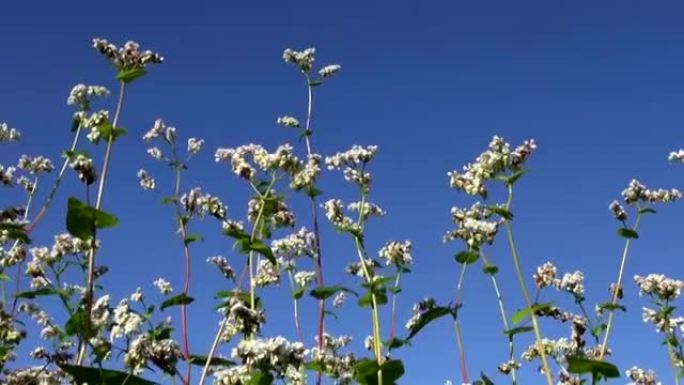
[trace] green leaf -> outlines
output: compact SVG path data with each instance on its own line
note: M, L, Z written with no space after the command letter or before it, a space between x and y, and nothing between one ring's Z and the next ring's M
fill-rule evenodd
M499 271L499 270L498 266L490 263L486 263L483 267L483 271L485 274L494 275Z
M456 254L455 258L458 263L465 264L469 264L473 263L479 259L479 252L478 252L474 250L470 250L466 251L462 251Z
M277 261L270 247L269 247L259 240L254 240L246 239L244 246L246 252L251 251L257 252L265 257L268 261L274 265L277 265Z
M190 234L184 238L184 243L186 246L194 242L198 241L202 241L205 239L199 234Z
M175 203L177 200L178 199L174 196L167 196L162 199L162 204L168 204Z
M494 385L494 383L482 372L480 373L481 379L475 382L475 384L479 383L482 385Z
M579 374L589 373L593 376L598 375L608 378L619 378L620 374L619 369L614 365L608 362L604 361L592 360L584 358L568 356L567 358L568 364L568 370L570 373Z
M303 288L298 288L295 290L294 290L292 295L294 299L298 300L299 298L300 300L305 291L305 288L301 287Z
M486 209L504 219L509 220L509 221L513 219L513 215L509 210L502 207L496 206L486 206Z
M89 327L87 320L86 314L84 309L80 309L73 314L65 324L65 331L67 335L71 336L75 335L79 335L87 339L94 337L97 333Z
M656 214L656 210L655 210L651 208L640 208L638 212L639 214L643 214L647 213Z
M530 326L520 326L522 327L517 327L505 330L502 332L510 338L518 334L526 333L534 330L534 328Z
M361 360L354 365L354 378L360 385L378 385L378 377L377 372L382 369L382 385L395 385L397 380L404 374L405 370L402 362L398 360L386 360L380 367L375 360L366 358L366 359Z
M546 310L551 307L551 303L545 303L543 304L538 304L534 305L530 308L524 308L515 313L512 318L512 323L517 324L524 320L530 316L531 312L535 312L541 310Z
M111 140L115 140L119 137L126 134L127 130L121 127L115 127L108 123L98 126L97 128L100 133L101 138L107 141Z
M329 298L334 295L338 292L345 292L353 294L353 295L358 296L354 291L345 287L338 285L333 286L315 288L311 290L309 294L313 297L320 300L324 300Z
M121 70L119 71L116 77L117 79L126 84L130 83L136 79L146 74L145 70L141 68L133 68L135 69Z
M406 345L411 345L410 341L406 339L403 339L395 337L391 339L383 342L383 345L389 349L390 351L394 349L397 349Z
M269 372L265 372L258 370L251 374L250 380L248 385L269 385L273 384L274 379L273 375Z
M388 300L387 296L384 291L375 290L374 292L369 291L358 300L358 305L362 307L372 307L373 303L373 299L372 296L375 295L375 299L378 306L382 305L387 304Z
M430 323L435 320L442 317L453 313L451 307L443 307L439 306L430 309L423 313L420 318L418 322L412 326L409 330L409 334L407 339L411 339L422 329Z
M161 303L160 308L161 311L165 310L165 309L173 306L186 305L192 303L195 299L183 293L180 294L166 300Z
M504 177L504 182L506 186L512 186L518 179L524 175L525 171L523 170L519 170L506 177Z
M599 336L607 329L607 325L606 323L602 323L598 325L593 327L591 331L592 336L598 337Z
M306 188L306 193L309 197L313 199L323 194L323 192L312 185L311 185Z
M212 357L209 363L210 366L226 366L228 367L236 365L234 362L224 358L216 357ZM208 358L207 356L195 355L190 355L190 363L194 365L201 366L203 367L206 363Z
M66 222L67 229L71 235L83 239L89 239L93 237L96 229L102 229L116 226L118 223L118 219L110 214L83 203L76 198L70 197L68 203Z
M319 86L323 84L323 82L319 80L310 80L309 82L309 86L311 87L315 87Z
M103 369L65 364L59 364L60 368L74 379L76 385L81 385L86 383L92 385L98 384L117 385L125 384L126 385L156 385L157 383L135 376L129 373L116 371L107 369Z
M610 302L606 303L605 303L597 305L597 308L602 311L611 311L621 310L624 312L628 311L627 310L625 306L618 304L613 304Z
M15 240L19 240L25 244L30 244L31 241L26 232L25 228L20 224L4 222L0 222L0 231L7 231L7 238Z
M34 299L39 296L47 296L52 295L61 294L59 290L48 288L39 289L30 291L25 291L14 294L16 298Z
M638 239L638 234L635 230L627 228L621 228L617 230L618 235L625 238L632 239Z

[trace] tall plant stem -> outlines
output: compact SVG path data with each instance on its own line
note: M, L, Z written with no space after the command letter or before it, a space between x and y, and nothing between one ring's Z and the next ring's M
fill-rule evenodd
M499 311L504 329L505 330L510 330L510 326L508 321L508 317L505 309L503 297L495 273L487 273L488 277L489 276L496 294L498 306ZM514 362L515 356L515 349L513 341L513 337L508 337L509 349L509 360ZM517 371L514 367L511 371L512 384L515 385L517 384ZM489 263L485 254L481 250L480 255L485 265L488 265Z
M680 369L676 366L675 361L675 356L672 344L670 343L669 338L667 343L669 360L673 370L674 377L674 381L675 385L679 385L680 383Z
M545 377L548 385L554 385L553 375L552 375L548 361L547 355L541 347L542 336L538 318L533 309L533 305L525 280L521 265L520 258L514 238L511 224L509 220L505 220L504 224L506 229L507 236L512 255L517 278L519 282L523 296L527 306L530 311L530 317L532 321L536 344L540 347L540 356ZM512 186L509 184L508 189L509 196L506 206L506 210L510 211L512 203L513 193Z
M183 294L186 298L189 294L191 270L191 259L190 255L189 244L186 240L188 236L188 228L187 230L188 219L182 215L179 199L181 180L181 174L182 166L179 162L174 143L173 148L173 155L177 163L175 167L175 179L174 196L176 199L175 207L179 230L183 243L183 248L185 269ZM186 360L186 368L185 377L181 377L181 381L187 385L191 385L191 371L190 352L188 326L188 319L187 304L183 303L181 306L181 331L183 342L183 354Z
M211 361L218 347L220 340L220 338L228 322L228 318L226 315L222 321L212 343L203 369L200 378L199 385L203 385L207 377ZM255 286L253 282L253 275L252 271L253 259L253 253L251 250L248 255L248 261L247 268L249 269L250 289L250 309L255 311ZM250 240L253 241L256 239L258 233L261 228L261 223L263 219L263 215L265 204L262 203L258 212L251 231ZM258 194L261 199L269 195L276 181L275 175L266 190L263 194ZM242 278L245 274L242 274L240 280L236 285L235 296L237 296L242 285ZM257 191L256 186L251 186Z
M319 289L324 287L324 279L322 263L322 257L319 225L318 222L318 216L317 201L315 196L310 195L310 202L312 222L315 239L315 249L316 253L315 260L315 264L316 284ZM313 92L311 84L311 80L308 74L304 73L307 86L307 113L304 138L308 156L311 157L313 155L311 139L311 124L313 116L312 110L313 104ZM318 310L318 345L319 351L323 351L323 346L324 340L323 336L325 331L325 300L320 298ZM322 379L322 371L317 372L316 384L321 385Z
M381 366L383 362L382 342L381 335L380 321L377 297L375 293L371 289L370 293L372 310L373 340L374 354L379 367L377 374L378 384L383 384L383 378ZM361 237L355 234L353 237L364 277L370 286L373 282L373 278L366 264L367 254ZM358 219L356 224L362 234L365 226L364 208L368 198L367 186L362 188Z
M94 274L96 251L95 244L88 253L88 267L86 281L86 291L85 295L86 305L86 328L91 328L91 313L93 302L94 280ZM99 211L102 206L106 181L111 160L114 137L113 135L108 138L102 170L99 182L98 190L95 207ZM114 117L112 125L115 129L118 124L125 93L125 83L120 81L120 89ZM85 358L87 344L81 344L76 364L80 366Z
M296 291L296 287L292 269L288 269L288 277L290 282L291 288L293 295L293 313L295 329L298 336L300 342L304 343L304 337L302 332L301 325L299 319L299 312L298 299L294 297Z
M627 258L632 238L627 238L624 245L618 277L617 281L612 294L611 303L612 306L616 305L618 300L622 285ZM601 345L599 356L599 360L603 359L607 350L607 346L614 321L614 317L615 311L611 311L608 316L608 321L606 326L606 330L603 341ZM640 223L642 216L640 212L636 218L633 230L636 231Z
M397 289L398 291L401 275L401 270L399 270L395 279L394 285L394 289L392 297L391 314L391 323L389 337L390 341L394 339L396 335L396 315L397 293Z
M461 328L460 319L458 314L462 305L462 290L466 271L468 264L463 262L460 272L455 294L455 316L453 320L453 324L456 340L463 383L466 384L470 383L467 367L467 363Z

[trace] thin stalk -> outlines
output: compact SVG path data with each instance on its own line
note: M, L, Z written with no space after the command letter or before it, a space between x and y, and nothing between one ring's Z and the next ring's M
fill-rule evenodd
M396 313L397 293L401 276L401 271L399 270L395 279L394 285L394 289L392 297L391 314L391 322L389 338L391 340L395 338L396 334Z
M324 280L322 264L322 257L318 219L317 201L315 196L310 196L310 202L312 222L315 239L315 252L316 250L315 262L316 284L319 289L324 287ZM311 80L307 73L304 73L307 86L307 114L305 128L306 135L304 137L308 157L313 155L311 140L311 123L313 116L312 110L313 104L313 92L311 84ZM320 299L318 310L318 344L319 352L323 350L325 326L325 300ZM321 385L322 377L322 372L317 372L316 384Z
M297 334L300 342L304 343L304 339L299 319L298 300L294 296L296 289L295 281L293 275L292 269L288 269L288 276L290 283L293 295L293 305L294 323Z
M217 350L220 338L228 322L228 317L224 317L215 336L207 356L207 360L202 371L200 378L199 385L203 385L208 374L211 360ZM250 309L255 311L255 298L252 269L253 252L248 253L248 264L250 284ZM250 237L251 242L255 240L262 221L263 212L265 205L262 201L261 206L253 225ZM263 195L259 193L260 198L268 196L276 181L274 176ZM240 280L237 284L235 292L235 295L237 295L242 285L242 278L245 274L242 274ZM257 192L256 188L253 186Z
M455 302L456 315L453 320L453 324L455 333L460 365L461 369L461 374L463 379L463 383L466 384L470 383L467 367L467 363L464 345L463 342L460 321L458 314L462 305L462 290L466 271L468 264L463 262L461 269L458 282L456 287Z
M626 264L628 253L631 243L632 238L626 238L623 250L617 282L612 294L611 303L612 306L616 305L622 285L624 272ZM614 317L615 311L611 311L608 316L608 320L606 330L598 359L601 360L603 359L607 350L607 345L614 321ZM638 212L633 229L635 231L637 230L641 220L642 214Z
M520 258L515 241L510 221L506 220L504 223L506 230L508 240L512 255L517 278L518 280L527 306L530 310L530 316L532 323L535 336L535 342L541 347L542 336L537 315L535 313L532 309L533 304L527 287L521 265ZM550 369L547 356L543 349L539 349L544 373L548 385L554 385L553 376ZM510 210L512 203L513 193L512 186L509 184L508 189L509 196L506 206L506 210Z
M188 235L187 228L187 219L182 214L179 201L182 168L180 163L175 164L176 171L175 176L175 180L174 197L176 197L176 216L178 220L178 225L183 243L183 248L185 269L183 294L187 297L189 293L190 286L191 266L191 259L190 255L189 244L185 241ZM181 377L181 381L187 385L191 384L191 369L188 324L188 319L187 304L181 304L181 332L183 340L183 354L186 360L186 367L185 378ZM172 145L174 160L179 162L175 145Z
M680 383L679 368L676 366L675 361L675 356L672 344L669 341L669 337L667 341L669 360L673 370L674 375L674 379L675 385L679 385Z
M96 255L96 248L93 246L88 254L88 271L86 281L86 291L85 295L86 303L86 328L91 328L91 320L90 320L93 302L95 257ZM99 182L98 190L95 207L98 211L101 209L103 201L105 185L111 160L114 137L109 136L107 143L102 171ZM112 125L115 129L118 124L125 93L125 83L120 81L120 90ZM84 344L80 349L76 363L78 365L82 365L86 352L86 345Z
M31 206L34 198L38 183L38 177L36 176L33 181L33 189L29 192L25 209L24 214L22 220L26 221L29 215ZM17 269L15 281L15 291L17 294L20 290L20 280L22 269L23 261L20 261L17 265ZM2 299L3 307L7 303L6 298L5 283L3 279L0 287L2 291ZM18 246L20 241L16 239L7 254L11 255ZM13 301L12 311L11 314L14 314L15 309L17 301L16 296Z
M502 294L495 274L488 274L490 278L497 297L498 307L504 329L505 330L510 330L510 326L508 321L508 317L505 308ZM512 336L508 338L509 348L509 360L514 362L515 358L515 349ZM511 375L513 385L517 385L517 370L514 368L512 368ZM484 264L489 264L488 260L484 253L480 250L480 254Z

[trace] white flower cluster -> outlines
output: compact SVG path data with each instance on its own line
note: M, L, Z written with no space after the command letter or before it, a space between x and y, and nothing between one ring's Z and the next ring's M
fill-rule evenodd
M155 146L148 148L146 152L149 155L153 158L157 160L161 160L164 159L164 154L163 156L162 150Z
M86 112L84 111L77 112L74 116L81 126L90 129L90 131L87 135L88 140L96 144L100 139L102 134L101 127L106 126L109 122L109 111L105 110L100 110L92 113L88 116Z
M560 359L565 356L576 351L578 347L575 342L567 338L561 338L556 340L544 338L540 341L536 342L528 347L525 352L522 353L521 358L528 362L540 357L542 351L548 356Z
M274 171L281 170L291 175L300 170L302 162L293 153L292 145L287 144L281 145L271 154L260 145L256 144L249 144L233 148L219 148L215 154L215 162L229 161L231 165L233 172L240 177L252 181L256 176L256 166L263 171ZM253 160L254 166L249 160Z
M661 385L661 382L658 381L655 372L652 370L644 370L635 366L634 366L625 372L626 376L632 381L629 385Z
M163 62L163 58L159 54L155 53L150 50L140 51L140 45L133 41L127 41L120 49L115 45L110 43L106 40L96 37L93 41L93 47L109 60L120 70L126 70L143 69L149 64L158 64Z
M676 162L680 162L684 163L684 149L679 149L679 150L671 152L669 155L668 160L671 161Z
M645 323L653 324L658 332L673 333L675 329L681 329L684 325L684 317L672 317L669 312L657 311L643 306L642 311L642 318ZM683 328L682 332L684 332Z
M198 154L202 147L204 143L204 139L193 138L195 137L188 139L187 148L187 152L192 155L194 155Z
M682 288L684 288L684 281L669 278L661 274L650 274L646 277L635 275L634 280L639 289L639 295L647 295L665 301L671 301L676 299L680 296Z
M334 297L332 303L335 308L339 308L345 303L347 295L344 291L339 291Z
M147 366L148 361L162 367L173 367L177 361L183 357L177 342L170 339L155 339L146 334L141 334L134 339L131 343L128 350L124 356L124 362L126 367L132 370L133 374L140 374Z
M325 373L336 379L336 385L352 385L354 376L354 366L357 360L353 353L343 354L342 350L351 342L351 337L346 336L334 337L326 333L323 334L322 349L319 346L319 339L317 335L315 338L317 346L311 349L311 355L312 361L320 365Z
M623 206L618 202L618 201L614 200L609 204L609 209L617 220L623 222L627 220L627 213Z
M36 174L47 173L51 172L54 168L51 160L43 156L32 157L23 153L18 161L17 168L27 171L31 174L35 175Z
M300 128L300 124L298 120L294 117L290 116L281 116L283 117L278 117L276 123L286 127L296 128Z
M315 48L308 48L302 51L295 51L289 48L286 48L283 53L283 59L286 63L290 63L295 65L301 69L302 71L306 73L310 71L315 60Z
M376 216L382 216L386 215L386 211L379 207L378 205L371 202L359 202L348 203L347 210L353 212L360 212L360 215L364 221L371 217Z
M536 272L533 276L537 288L541 289L547 287L553 287L558 290L568 292L576 296L581 297L584 295L584 274L580 271L576 271L572 273L565 273L561 278L557 278L557 267L550 262L547 262L537 268Z
M470 163L463 167L462 172L454 171L448 173L451 187L457 189L461 190L470 195L479 195L483 197L487 197L487 191L485 186L485 182L503 174L507 171L518 171L537 147L535 141L531 139L524 142L513 151L510 150L510 144L498 136L494 136L487 149L477 157L474 163Z
M316 276L315 272L311 271L298 271L298 272L294 274L294 280L298 287L303 288L307 287L310 284L315 280Z
M10 128L7 123L0 122L0 142L11 142L18 141L21 137L21 133L14 128Z
M228 324L231 325L230 331L226 336L224 333L224 338L228 339L238 332L242 332L246 335L253 335L258 332L265 321L265 318L263 310L259 309L252 310L246 303L236 296L233 296L227 301L226 306L227 312L226 317Z
M129 337L140 332L140 328L144 321L144 319L137 313L130 310L127 298L122 300L113 310L113 316L112 320L113 324L110 333L110 341L113 341L118 338Z
M262 219L265 219L277 228L286 227L294 227L295 223L295 219L294 214L283 200L275 195L272 190L270 196L266 198L253 198L248 201L247 218L254 223L261 212ZM265 200L271 202L265 207L271 207L267 210L261 210Z
M412 264L413 262L411 253L412 245L410 241L407 240L403 242L391 241L385 244L379 251L379 256L386 259L386 264L388 265L393 264L399 266L407 266Z
M345 215L343 202L339 199L330 199L322 204L321 207L323 207L327 219L335 226L341 229L357 231L359 230L358 225L349 217Z
M313 186L321 170L320 166L321 162L321 156L318 154L311 154L307 156L307 161L296 171L292 173L290 187L293 189L298 191L310 186Z
M254 279L254 284L259 287L265 287L265 286L278 284L280 281L280 272L278 266L273 264L269 260L263 259L259 261Z
M76 84L72 89L67 99L67 104L79 106L83 110L88 110L91 100L95 97L104 97L108 96L110 92L106 87L102 86L89 85L81 84Z
M228 262L226 258L222 256L213 256L208 258L207 259L207 263L214 265L217 267L223 276L229 279L234 280L236 276L235 272Z
M326 157L325 162L329 170L342 170L344 174L345 180L355 183L363 187L367 187L371 181L371 174L365 170L365 166L374 158L378 147L374 145L364 147L357 145L353 145L352 148L344 152L339 152L332 156Z
M341 66L338 64L330 64L332 65L327 65L321 68L318 72L319 76L322 78L327 78L335 74L341 70Z
M510 374L513 371L520 369L521 365L520 363L514 360L509 360L497 366L498 371L506 375Z
M153 190L156 188L156 184L155 180L147 171L143 169L139 169L137 176L138 177L140 186L145 190Z
M413 307L413 313L411 317L405 325L405 328L410 331L418 325L421 321L426 313L432 309L436 307L436 301L432 298L426 298L416 303Z
M467 209L463 209L458 207L452 207L451 212L452 216L452 220L457 226L457 228L448 232L443 238L444 242L460 239L473 248L479 248L483 243L493 244L499 228L499 222L487 220L494 214L478 202L477 202Z
M627 188L623 190L622 195L625 201L629 205L633 205L640 201L642 202L659 203L667 203L675 201L682 198L682 193L677 189L669 189L671 190L663 189L651 190L634 178L629 184Z
M541 289L546 287L553 286L556 280L557 268L550 262L546 262L541 266L537 267L536 272L533 276L536 286Z
M227 208L218 197L202 192L200 187L195 187L185 194L181 195L180 202L189 216L203 217L208 214L220 220L225 220L227 213Z
M578 376L569 374L564 370L562 370L559 374L559 376L558 385L581 385L583 384L583 380Z
M8 385L58 385L63 384L66 379L64 373L61 371L52 371L43 366L35 366L35 367L11 370L6 373L4 377L3 384Z
M14 178L14 174L16 171L16 167L10 166L6 167L0 164L0 182L2 185L9 186L13 185Z
M167 126L165 122L161 119L156 119L152 127L144 134L142 138L145 143L147 143L157 138L161 138L168 144L172 145L175 143L176 135L176 128L172 126Z
M167 295L173 292L173 288L169 281L163 278L157 278L153 283L154 286L159 290L161 294L166 295Z
M314 258L316 257L316 241L315 234L303 227L298 231L280 239L273 240L271 243L271 249L276 256L282 257L285 263L301 256L308 256Z
M93 184L96 179L96 172L95 167L91 158L87 156L82 154L78 154L70 160L69 166L75 171L77 172L78 177L81 181L87 185Z

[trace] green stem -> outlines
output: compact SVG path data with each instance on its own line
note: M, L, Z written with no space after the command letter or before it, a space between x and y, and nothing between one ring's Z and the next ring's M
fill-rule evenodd
M505 309L503 297L495 274L493 273L487 273L491 280L496 294L500 316L505 330L510 330L510 326L508 321L508 317ZM515 361L515 349L512 336L508 337L509 351L509 361ZM517 370L514 368L512 368L511 375L513 385L517 385ZM489 263L485 254L480 249L480 255L485 265L488 265Z
M88 270L85 295L86 303L86 328L91 328L90 319L93 302L94 282L95 279L94 274L96 250L94 243L93 246L88 254ZM105 186L109 168L110 167L114 136L112 135L108 138L102 170L99 182L98 190L95 207L97 210L101 210L103 199ZM120 81L120 90L115 112L114 118L112 122L112 127L117 128L125 93L125 83ZM79 351L76 364L80 366L85 358L86 350L86 346L84 343ZM93 243L97 240L93 237Z
M304 343L304 338L301 327L299 319L298 299L294 297L297 287L296 287L292 269L288 269L288 276L290 283L293 296L293 309L295 330L296 330L300 342Z
M627 238L624 245L618 277L616 285L612 294L611 303L613 307L617 304L619 294L621 290L628 252L631 244L631 238ZM607 345L614 321L614 317L615 311L610 311L606 328L606 332L600 349L599 360L603 359L607 350ZM640 212L636 218L633 230L636 231L640 223L642 216Z
M392 297L391 314L391 322L389 339L392 340L396 335L396 311L397 297L401 275L401 270L398 269L394 284L394 288Z
M458 314L462 305L462 289L468 264L463 262L461 269L458 282L456 287L455 300L455 305L456 316L454 317L453 324L456 337L457 349L458 349L461 371L464 385L470 383L464 346L462 336L460 321Z
M533 304L527 287L522 269L519 255L510 222L506 219L504 223L506 230L508 240L512 255L517 278L524 298L527 306L530 311L530 316L532 323L535 336L535 343L539 346L540 356L545 377L548 385L554 385L553 376L550 369L547 356L542 346L542 336L538 318L532 308ZM509 184L508 189L509 196L506 205L506 210L510 211L512 203L513 193L512 186Z

